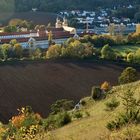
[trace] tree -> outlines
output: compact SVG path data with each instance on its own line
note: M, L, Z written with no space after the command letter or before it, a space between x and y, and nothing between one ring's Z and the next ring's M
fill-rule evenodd
M133 54L132 52L128 54L127 57L127 62L133 62L134 60L134 52Z
M101 86L101 89L105 91L107 91L111 88L110 83L109 84L106 80Z
M5 27L4 28L4 32L9 32L7 33L12 32L17 32L17 30L16 26L7 26Z
M140 49L138 49L135 53L133 57L135 63L140 63Z
M10 42L11 45L13 46L18 43L16 39L12 39Z
M17 43L16 43L13 48L14 53L16 58L20 58L22 55L23 50L21 44Z
M48 38L49 46L53 44L52 43L53 35L51 31L48 33Z
M115 42L112 36L108 35L94 35L93 37L92 35L91 43L93 43L95 47L102 47L107 44L111 46L116 44L115 43Z
M126 93L122 96L121 97L123 101L123 105L125 110L126 115L130 115L128 114L135 111L138 112L140 111L140 100L138 99L139 100L135 99L134 94L134 92L130 90L128 90L127 93Z
M62 55L63 57L78 58L84 58L93 56L93 52L94 50L93 46L89 43L82 43L78 40L69 39L67 43L66 42L66 47L63 47L62 50Z
M49 47L47 52L46 53L46 58L53 59L55 59L61 57L61 46L57 45L53 45Z
M120 97L121 97L124 110L124 111L117 116L117 118L114 118L116 119L107 123L107 128L112 131L112 130L119 129L123 126L125 125L126 127L126 124L135 124L139 123L140 119L139 121L140 113L140 100L135 98L134 96L134 92L129 89L126 93L123 94L125 95L120 95ZM113 103L107 105L111 106L115 103L111 104Z
M138 77L137 78L137 73L136 69L135 69L131 67L128 67L124 70L123 71L120 76L118 80L119 84L124 84L136 81Z
M9 56L12 49L11 45L9 44L3 44L1 48L1 49L3 56L4 60L7 60Z
M20 19L11 19L9 22L9 26L21 26L22 22L22 20Z
M95 99L96 100L100 98L101 96L102 90L98 87L94 87L96 86L92 87L91 95L92 99Z
M111 60L115 60L116 59L116 55L114 51L109 45L105 45L101 50L101 57L105 59Z
M32 56L36 59L42 58L41 57L42 53L40 49L38 48L34 50L33 51Z

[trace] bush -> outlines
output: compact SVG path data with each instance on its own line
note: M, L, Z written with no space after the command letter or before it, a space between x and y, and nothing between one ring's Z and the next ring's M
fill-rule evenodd
M119 84L124 84L132 82L135 82L137 79L137 73L136 69L135 69L131 67L127 67L121 74L118 80Z
M100 98L101 96L102 90L98 87L92 87L91 95L92 99L95 99L96 100Z
M110 84L110 82L109 84L106 80L101 86L101 89L105 91L109 91L111 87Z
M36 114L33 112L31 107L27 106L27 107L19 109L18 108L19 114L17 116L11 117L13 118L9 121L8 125L5 126L5 130L1 137L0 138L5 139L33 139L37 133L38 133L41 128L41 125L40 125L42 121L42 119L39 114Z
M86 102L83 98L81 101L80 99L80 104L83 106L87 105L86 104Z
M83 116L83 114L81 112L77 111L75 113L74 111L73 117L77 119L84 117Z
M132 124L133 123L137 123L138 121L138 119L136 117L138 113L138 112L133 113L135 112L132 113L131 111L129 114L121 114L117 117L119 118L116 118L116 120L111 121L107 123L106 127L110 130L112 131L118 129L119 129L123 126L129 123Z
M56 123L57 127L61 127L71 122L71 118L69 114L66 112L62 112L64 113L59 113L56 117Z
M140 102L139 98L138 100L134 98L134 93L132 91L128 90L127 93L126 93L122 96L121 96L123 103L122 103L124 108L124 112L121 113L115 120L108 122L106 127L110 130L113 131L111 130L119 129L123 126L127 124L135 124L140 122Z
M63 112L68 111L74 108L74 102L71 100L61 99L63 100L59 100L55 102L55 103L51 105L51 108L52 114L56 114L60 112Z
M105 59L111 60L115 60L117 57L115 52L109 45L105 45L101 50L101 57Z
M118 102L116 98L112 98L110 101L105 103L107 110L112 111L119 106L120 102L119 101Z
M50 115L47 119L43 120L43 126L45 130L53 130L53 129L61 127L71 122L71 118L69 114L66 112L61 112L63 113L59 113L55 115Z

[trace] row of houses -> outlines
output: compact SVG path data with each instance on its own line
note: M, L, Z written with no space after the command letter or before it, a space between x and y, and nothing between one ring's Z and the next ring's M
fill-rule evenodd
M111 14L112 9L108 8L104 9L100 9L95 11L87 11L83 10L85 11L78 10L66 11L62 11L59 13L61 16L65 16L71 18L71 17L76 19L77 20L77 24L79 24L79 25L88 23L90 25L88 26L94 27L92 26L104 27L108 26L111 23L120 24L122 23L126 25L127 26L133 26L135 23L132 22L130 18L124 17L118 18L114 16L114 18ZM133 6L131 5L129 5L125 8L133 8ZM113 8L116 9L116 7Z

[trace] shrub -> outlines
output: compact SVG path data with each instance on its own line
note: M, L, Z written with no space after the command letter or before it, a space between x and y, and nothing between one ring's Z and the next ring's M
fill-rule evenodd
M127 67L121 74L118 80L119 84L124 84L132 82L135 82L137 79L137 73L136 69L135 69L131 67Z
M59 100L55 102L55 103L51 105L51 108L52 114L56 114L60 112L63 112L68 111L74 108L74 102L71 100L61 99L63 100Z
M66 112L61 112L63 113L59 113L55 115L50 115L47 119L43 120L43 125L44 129L49 130L50 130L61 127L71 122L71 118L69 114Z
M87 105L86 104L86 102L83 98L81 101L80 99L80 104L83 106Z
M98 87L92 87L91 95L92 99L95 99L96 100L100 98L101 96L102 90Z
M71 122L71 118L69 114L66 112L62 112L64 113L59 113L56 117L56 121L57 127L61 127Z
M119 129L123 126L127 124L135 124L139 122L140 120L140 100L135 99L134 97L134 93L132 91L128 90L127 93L126 93L122 96L121 96L123 103L124 108L124 112L119 115L115 120L108 122L106 127L110 130L113 131L111 130Z
M31 107L27 106L27 107L19 109L18 108L19 114L17 116L13 117L12 118L9 122L8 125L5 126L5 130L2 135L2 139L26 139L30 138L28 139L33 139L37 133L38 133L41 128L40 129L41 125L40 126L42 119L39 114L36 114L33 112Z
M76 111L75 113L74 111L73 117L77 119L84 117L83 116L83 115L80 111Z
M112 98L110 101L105 103L107 110L112 111L119 106L120 102L119 101L118 102L116 98Z
M111 86L110 87L110 82L109 84L106 80L101 86L101 89L105 91L109 91Z

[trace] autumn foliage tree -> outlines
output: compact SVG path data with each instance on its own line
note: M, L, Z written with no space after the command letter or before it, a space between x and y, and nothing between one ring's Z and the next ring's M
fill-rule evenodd
M61 55L61 46L57 45L53 45L49 47L47 52L46 53L46 58L53 59L59 58Z
M105 91L108 91L111 87L110 83L106 81L105 82L101 84L101 89Z

